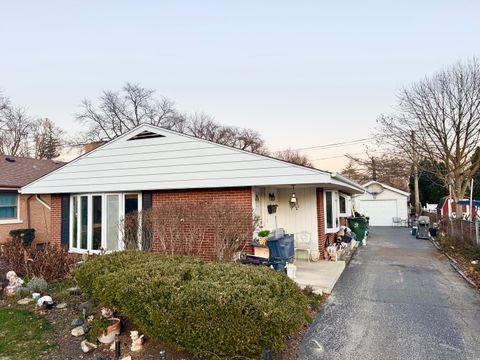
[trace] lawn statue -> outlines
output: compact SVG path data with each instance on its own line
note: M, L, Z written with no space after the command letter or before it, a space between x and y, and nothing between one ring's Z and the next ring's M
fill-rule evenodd
M132 341L131 350L133 352L135 352L141 350L143 346L144 338L143 340L144 335L139 336L139 332L137 331L130 331L130 336Z
M17 275L14 271L10 271L6 273L6 278L9 282L8 286L5 289L5 294L8 296L12 296L16 294L16 289L20 288L23 285L24 281L20 278Z

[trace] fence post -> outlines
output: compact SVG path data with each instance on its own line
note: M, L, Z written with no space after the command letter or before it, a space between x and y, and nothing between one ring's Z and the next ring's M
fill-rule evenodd
M475 229L476 241L476 245L479 246L480 246L480 223L478 219L475 219Z

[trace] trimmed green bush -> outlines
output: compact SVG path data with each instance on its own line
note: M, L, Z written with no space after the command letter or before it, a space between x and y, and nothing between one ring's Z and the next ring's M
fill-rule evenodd
M128 251L97 257L88 261L76 272L76 278L83 291L102 305L112 307L130 318L150 337L202 356L212 355L225 356L240 355L254 357L259 355L265 347L276 351L281 350L285 337L294 333L305 323L307 300L296 284L285 275L264 267L245 266L231 263L205 263L192 257L167 257L156 254Z

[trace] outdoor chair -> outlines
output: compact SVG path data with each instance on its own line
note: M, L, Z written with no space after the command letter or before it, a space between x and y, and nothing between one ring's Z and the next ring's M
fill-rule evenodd
M398 217L393 217L392 220L392 227L398 226L402 226L402 219Z
M312 243L311 234L307 232L301 232L296 234L295 235L294 249L295 255L295 261L297 258L297 251L305 251L307 254L307 258L308 262L310 262L311 254L311 245Z

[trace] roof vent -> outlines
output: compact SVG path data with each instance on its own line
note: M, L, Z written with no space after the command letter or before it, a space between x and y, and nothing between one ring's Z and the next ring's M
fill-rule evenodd
M127 141L133 140L137 140L153 138L158 138L165 137L165 136L160 134L145 130L129 139Z
M11 158L7 158L9 157L5 158L6 161L10 163L12 163L16 162L16 160Z

